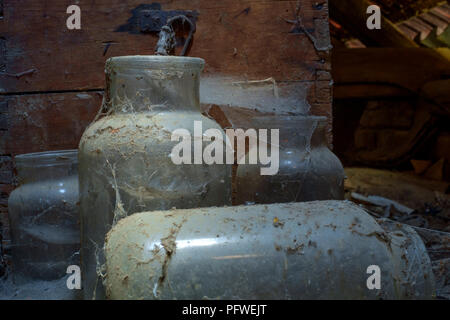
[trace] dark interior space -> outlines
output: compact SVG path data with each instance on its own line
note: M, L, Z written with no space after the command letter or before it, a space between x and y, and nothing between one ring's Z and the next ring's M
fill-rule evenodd
M66 28L67 2L58 0L17 1L0 0L0 299L81 299L81 293L67 290L65 264L41 262L38 249L57 252L77 265L81 254L79 233L89 229L86 222L54 217L26 250L36 252L39 266L62 273L59 277L37 278L24 283L15 282L14 248L20 247L13 236L17 223L12 214L18 201L12 194L41 174L39 168L27 171L27 165L49 161L34 153L47 153L70 162L63 170L71 184L65 189L76 193L70 201L63 200L65 209L86 218L88 209L109 211L114 220L93 219L92 225L102 220L103 227L90 232L101 239L92 244L102 249L106 232L125 216L146 211L181 210L188 217L194 208L215 207L210 215L224 215L195 232L204 236L196 242L217 238L202 232L232 219L228 207L249 206L253 224L260 216L253 205L274 205L286 202L295 210L309 213L308 202L335 201L367 214L367 226L385 232L397 242L395 225L409 237L423 243L423 253L436 281L433 293L426 286L399 298L428 298L450 300L450 4L441 0L332 0L324 1L184 0L143 2L138 0L80 1L82 19L79 31ZM166 99L185 93L183 108L196 107L196 116L213 128L224 130L277 127L279 118L293 134L282 136L280 146L298 138L302 156L284 161L293 167L278 175L288 181L287 186L275 179L269 181L240 164L235 153L232 163L221 174L184 169L176 173L189 175L197 189L169 174L159 177L152 158L132 158L143 150L157 150L158 144L140 145L141 141L167 139L162 125L148 125L157 133L123 133L142 108L146 112L166 106ZM153 287L142 289L144 298L155 298L167 279L168 265L175 255L180 222L170 215L159 214L171 224L152 231L160 237L162 267ZM97 284L106 274L96 252L90 252L92 277L87 285L94 293L109 290L122 299L128 292ZM300 261L304 248L331 253L310 241L281 248L276 243L273 256L283 253ZM100 137L112 145L122 167L100 157L106 147L89 143ZM381 9L381 29L369 29L367 8L373 4ZM153 61L151 57L162 52L161 56L186 55L183 67ZM281 238L291 230L278 213L268 221ZM133 103L123 99L113 105L111 94L126 92L128 83L138 92ZM212 257L211 263L258 256L236 250L222 257ZM313 204L311 212L345 212L340 206ZM129 116L132 121L112 124L106 122L115 112ZM310 161L300 178L290 179L289 173L303 166L302 157ZM73 238L54 236L52 227L65 226ZM355 238L354 221L345 226L342 218L336 225ZM54 209L52 205L27 218L34 223ZM184 186L201 199L185 205ZM162 191L151 189L152 174L166 184ZM251 140L245 136L244 160L249 157ZM178 123L191 119L190 112L179 115ZM376 231L371 241L387 242ZM36 202L49 204L52 200L50 194ZM181 199L169 202L168 190ZM300 234L308 237L312 233L303 226ZM148 92L157 97L158 102L149 102ZM286 189L286 197L276 198L276 193ZM160 73L152 73L159 63L164 66ZM57 246L71 242L77 249ZM170 235L159 235L164 228L170 229ZM185 78L182 68L189 69L189 80ZM275 207L274 212L283 212L288 207ZM275 288L285 288L274 278ZM296 128L290 117L299 117ZM192 291L202 287L198 284L191 284ZM117 249L127 253L118 240ZM129 275L119 274L125 284ZM263 267L266 260L251 266ZM401 245L409 251L410 241ZM139 87L143 78L148 87ZM152 216L143 219L153 224ZM161 193L163 200L154 205Z

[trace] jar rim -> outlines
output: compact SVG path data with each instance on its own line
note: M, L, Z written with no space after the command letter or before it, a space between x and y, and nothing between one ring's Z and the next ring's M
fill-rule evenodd
M61 150L40 152L30 153L18 155L14 157L17 166L32 166L34 167L39 166L53 165L73 163L78 163L78 149L72 149L70 150Z
M162 68L167 69L197 69L201 71L204 67L205 63L204 59L195 57L173 56L142 55L135 55L131 56L121 56L109 58L106 62L107 66L115 67L119 67L146 69L157 69L157 70Z

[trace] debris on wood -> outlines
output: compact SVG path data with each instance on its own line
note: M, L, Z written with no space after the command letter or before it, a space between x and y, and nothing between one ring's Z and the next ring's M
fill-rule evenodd
M345 182L346 198L358 204L374 217L409 225L417 232L422 239L432 262L433 270L436 281L436 298L450 300L450 205L449 184L441 181L430 180L411 172L401 172L364 168L346 168L347 179Z
M351 195L353 201L381 207L384 211L385 217L389 217L391 215L391 211L394 210L398 211L399 213L408 215L412 214L415 210L407 207L397 202L383 197L371 195L366 197L358 193L352 192Z
M428 169L427 170L424 175L427 178L433 180L439 180L439 181L443 180L444 172L445 160L447 159L442 158Z
M432 164L432 162L427 160L411 160L411 163L414 169L414 172L419 175L423 174Z

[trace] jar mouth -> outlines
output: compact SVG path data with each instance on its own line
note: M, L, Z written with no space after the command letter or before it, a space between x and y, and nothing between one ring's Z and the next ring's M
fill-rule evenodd
M14 157L17 166L27 167L32 166L32 167L43 166L57 165L61 164L76 163L78 162L78 152L77 148L72 150L62 150L41 152L31 153L18 155Z
M121 56L109 58L106 62L106 66L122 68L137 69L147 69L151 70L172 69L180 70L191 69L202 71L206 62L203 59L194 57L170 56L144 55L136 55L134 56Z

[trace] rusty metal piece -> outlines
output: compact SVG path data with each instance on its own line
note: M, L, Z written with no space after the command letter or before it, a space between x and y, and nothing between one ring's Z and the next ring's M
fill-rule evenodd
M114 32L126 32L132 34L151 33L156 34L160 32L163 26L167 25L167 20L175 16L182 15L187 16L195 25L199 13L195 10L162 10L161 4L157 3L153 3L149 4L141 4L131 10L131 15L125 24L120 25Z
M183 57L186 53L196 29L195 25L187 16L183 15L178 15L168 19L166 26L163 26L159 35L159 39L155 51L155 55L171 55L175 49L176 41L175 36L175 32L173 29L173 25L175 21L181 21L183 25L186 21L189 25L190 29L188 37L185 42L184 46L180 54Z
M140 32L161 32L162 28L167 22L167 17L168 13L164 11L160 10L141 10L139 13L139 28Z
M192 23L196 24L196 19L199 13L195 11L185 10L173 10L169 11L148 9L138 10L138 24L140 33L145 33L160 32L164 26L168 24L168 20L180 15L188 17Z
M172 54L175 48L176 43L175 34L175 33L171 27L166 25L166 26L162 27L161 31L159 34L159 39L156 46L155 53L157 55L167 56Z

